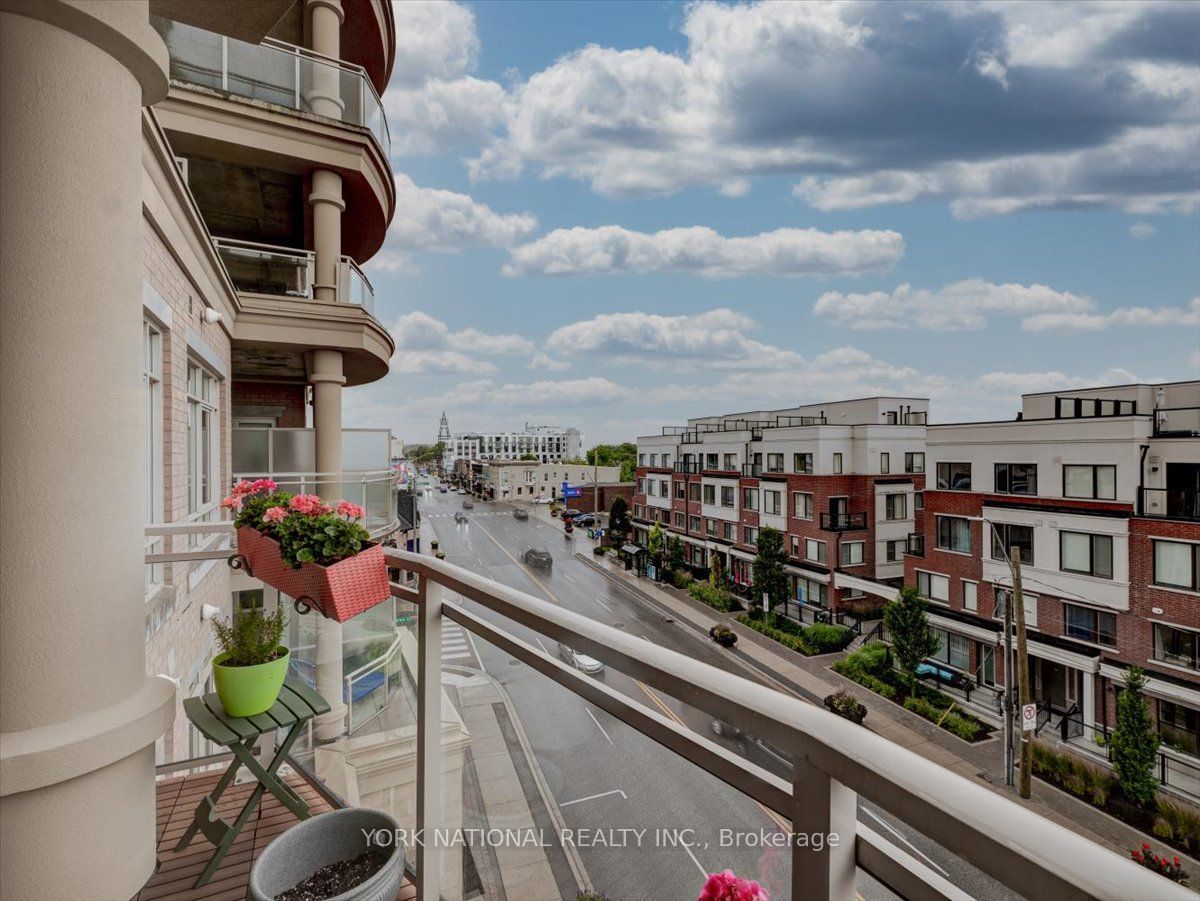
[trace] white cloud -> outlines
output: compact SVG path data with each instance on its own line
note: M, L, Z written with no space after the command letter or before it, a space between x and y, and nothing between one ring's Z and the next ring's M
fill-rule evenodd
M1098 331L1112 326L1135 327L1159 327L1178 326L1195 330L1200 334L1200 297L1196 297L1185 307L1178 308L1166 307L1130 307L1118 308L1108 312L1083 312L1045 313L1026 318L1022 322L1022 329L1029 331L1040 332L1044 331L1075 332Z
M706 184L731 197L746 193L751 177L786 172L800 176L796 195L826 210L927 197L946 199L963 218L1050 207L1106 204L1130 211L1190 210L1197 206L1195 134L1200 107L1200 75L1194 49L1194 6L1188 3L740 3L695 2L686 7L680 27L687 44L679 54L648 47L616 49L590 45L567 54L507 92L503 125L468 165L473 178L514 176L530 164L547 177L576 177L605 194L658 194Z
M1140 221L1135 223L1130 227L1129 232L1132 237L1139 240L1147 239L1157 233L1157 230L1151 223Z
M480 46L476 31L474 14L468 6L442 0L396 0L391 4L395 23L395 60L392 77L394 83L412 86L423 84L428 78L450 78L460 76L474 69Z
M858 330L921 328L941 331L982 329L990 316L1006 315L1023 317L1049 313L1060 314L1092 313L1096 304L1088 297L1055 290L1044 285L994 284L978 279L968 279L946 285L935 291L914 288L904 283L891 292L850 293L826 292L813 305L814 314Z
M887 269L904 257L904 240L898 232L877 230L823 232L816 229L783 228L753 236L728 238L707 227L674 228L650 234L628 230L617 225L594 228L558 229L510 251L511 260L502 270L507 276L682 271L712 277L751 275L846 275Z
M535 370L554 371L565 371L570 369L570 365L568 362L554 358L542 352L538 352L533 356L528 365L527 368Z
M441 395L416 397L401 408L406 412L430 411L443 408L456 411L476 409L535 410L541 411L559 407L566 408L604 406L629 400L637 393L604 377L590 377L579 379L557 380L542 380L526 383L497 383L486 378L459 383Z
M750 317L724 308L698 314L669 316L640 312L605 314L558 328L546 340L547 347L560 353L601 355L619 362L632 362L652 367L673 368L686 364L715 369L775 369L803 362L799 355L750 338L744 333L758 326Z
M417 88L391 87L383 97L389 127L393 153L398 156L427 155L458 148L476 146L485 141L505 120L506 91L500 84L471 77L464 77L451 80L431 79Z
M481 359L479 355L518 355L532 352L533 344L521 335L489 334L473 328L454 332L443 322L421 311L415 311L396 318L390 328L397 349L390 364L392 371L407 374L494 374L498 369L492 362Z

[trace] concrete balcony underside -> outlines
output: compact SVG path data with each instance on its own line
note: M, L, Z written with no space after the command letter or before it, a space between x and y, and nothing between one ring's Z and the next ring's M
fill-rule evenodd
M173 151L182 157L195 157L262 170L300 176L317 168L338 172L343 178L343 200L355 226L343 230L342 252L363 263L381 248L395 208L395 188L388 160L370 132L329 118L232 95L196 85L172 82L168 98L154 109L159 121L168 135Z
M384 378L395 346L386 328L361 307L349 304L239 293L243 310L236 323L233 340L233 370L235 378L288 381L304 380L307 372L305 354L316 349L342 350L344 356L344 372L347 387L364 384Z

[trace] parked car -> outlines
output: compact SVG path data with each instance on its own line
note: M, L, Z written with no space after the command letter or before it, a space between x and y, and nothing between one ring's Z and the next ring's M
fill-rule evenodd
M448 487L444 485L439 487L439 489L438 489L440 493L447 493L448 491Z
M528 520L529 516L528 510L523 509L519 508L514 511L514 519L523 521Z
M524 553L522 559L525 564L535 566L546 568L551 568L553 558L549 551L543 548L529 548Z
M462 509L473 509L474 504L472 500L467 499L462 502Z
M541 495L536 498L530 502L536 505L543 505L550 504L554 501L552 498Z
M457 523L464 523L468 522L468 517L464 513L460 512L456 512L454 516L454 521Z
M572 518L580 516L582 512L573 508L564 508L561 513L562 518Z
M604 663L581 653L563 644L559 644L559 654L561 658L575 668L582 672L591 674L598 673L604 670Z
M588 513L583 513L573 517L572 521L575 526L590 526L595 524L598 520L594 514Z

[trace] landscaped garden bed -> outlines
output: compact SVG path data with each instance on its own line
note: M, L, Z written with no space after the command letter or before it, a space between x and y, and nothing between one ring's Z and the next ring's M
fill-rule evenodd
M686 590L692 598L720 612L730 612L736 609L740 609L728 589L702 581L692 581L686 585Z
M853 631L845 626L816 623L806 626L787 618L756 610L736 616L738 622L805 656L813 656L841 651L850 644L854 636Z
M832 666L835 671L888 700L899 704L943 729L968 742L978 742L989 738L993 731L992 727L966 712L956 708L957 702L949 696L929 686L917 683L914 691L902 674L894 669L887 644L875 642L863 646Z
M1143 807L1133 803L1122 794L1117 776L1107 769L1089 763L1072 754L1057 751L1040 742L1033 744L1032 771L1037 777L1141 831L1186 854L1193 855L1200 853L1200 811L1157 794L1151 805Z

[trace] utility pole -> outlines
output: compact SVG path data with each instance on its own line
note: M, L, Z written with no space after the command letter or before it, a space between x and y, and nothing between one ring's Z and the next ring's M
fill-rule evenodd
M1015 615L1017 630L1017 671L1021 708L1030 703L1030 693L1026 634L1024 617L1020 562L1020 549L1014 545L1009 551L1010 561L1013 577L1013 589L1011 606L1015 607ZM1029 732L1023 728L1021 732L1019 795L1024 799L1031 798L1031 780L1032 746Z
M1015 712L1013 702L1013 649L1012 644L1013 620L1012 600L1005 605L1004 618L1004 682L1005 686L1004 697L1005 731L1004 762L1005 784L1011 788L1014 784L1014 722Z

